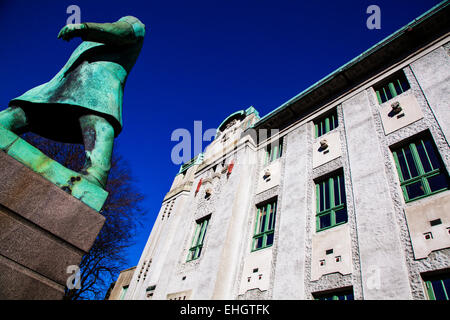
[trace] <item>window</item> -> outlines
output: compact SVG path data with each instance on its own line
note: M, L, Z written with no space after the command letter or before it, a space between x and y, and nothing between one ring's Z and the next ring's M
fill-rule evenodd
M446 273L438 275L424 277L426 291L429 299L432 300L449 300L450 294L450 273L446 271Z
M338 127L338 124L337 109L334 109L333 112L328 114L324 117L314 122L315 126L315 137L317 138L321 136Z
M152 285L152 286L147 287L146 292L146 296L148 300L152 299L154 294L155 288L156 290L156 285Z
M381 104L410 89L410 86L403 71L400 71L378 85L374 87L377 97L379 103Z
M449 185L448 176L441 159L431 138L428 136L414 140L399 148L392 150L405 200L407 202L425 197L448 189Z
M313 294L315 300L354 300L354 297L352 288L348 288L350 289L346 289L327 293L319 293Z
M201 219L196 222L196 227L191 247L189 251L188 257L187 260L188 261L194 260L199 258L201 254L203 246L203 244L206 232L210 217L210 215L206 217Z
M123 300L124 299L127 292L129 286L127 285L128 286L123 286L121 291L120 300Z
M277 200L273 200L263 205L258 206L257 210L254 234L252 247L252 251L261 249L272 246L274 239L274 230L275 226L276 214Z
M268 144L266 148L265 159L264 164L266 165L282 156L283 148L283 138L281 138L275 142Z
M326 178L316 183L316 201L317 205L316 226L317 232L347 222L347 216L346 201L344 181L343 173L339 173L327 178Z

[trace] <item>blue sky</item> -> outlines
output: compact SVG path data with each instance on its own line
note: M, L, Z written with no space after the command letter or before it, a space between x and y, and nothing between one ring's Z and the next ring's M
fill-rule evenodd
M129 163L137 180L137 187L146 197L144 205L149 212L136 238L136 245L128 250L129 267L136 265L149 235L164 196L168 191L179 166L171 161L171 150L178 143L171 141L171 133L178 128L184 128L193 133L195 121L202 121L203 130L217 127L229 114L253 105L263 116L440 2L431 0L311 1L287 0L227 1L118 1L114 0L84 1L44 1L0 0L0 25L2 45L0 52L1 73L0 110L6 108L10 100L35 86L48 81L59 71L81 40L77 39L67 42L57 39L57 35L69 16L65 11L68 6L74 4L81 8L81 22L113 22L126 15L135 15L146 25L147 33L141 54L127 81L123 107L124 130L116 140L116 147ZM374 4L381 8L381 30L370 30L366 27L367 7Z

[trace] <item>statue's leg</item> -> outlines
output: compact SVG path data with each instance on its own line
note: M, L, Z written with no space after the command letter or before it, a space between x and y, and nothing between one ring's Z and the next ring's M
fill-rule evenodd
M25 113L22 108L16 106L12 106L0 112L0 125L9 130L18 133L16 132L24 128L29 124Z
M111 165L111 161L114 138L114 129L108 121L102 117L94 115L87 115L80 117L80 124L82 132L86 156L86 161L84 166L82 172L88 180L104 188L106 184L108 175Z

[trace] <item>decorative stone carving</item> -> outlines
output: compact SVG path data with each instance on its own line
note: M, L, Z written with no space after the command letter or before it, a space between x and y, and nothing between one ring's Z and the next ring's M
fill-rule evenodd
M392 112L395 114L397 114L401 112L402 111L402 107L401 107L399 102L397 101L391 104Z
M326 150L328 147L328 141L325 139L324 139L320 141L320 146L321 150Z
M230 128L235 125L238 121L237 119L234 119L225 126L225 130L229 129Z

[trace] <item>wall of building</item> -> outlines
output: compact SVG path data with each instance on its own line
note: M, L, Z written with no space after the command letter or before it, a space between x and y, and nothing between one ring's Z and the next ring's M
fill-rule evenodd
M118 278L113 287L109 295L108 300L120 300L120 299L125 297L124 292L128 290L133 275L136 268L137 267L133 267L128 269L124 270L120 273Z
M393 148L407 139L426 132L431 135L448 172L450 168L448 100L450 93L450 71L449 39L448 35L382 71L351 91L328 102L275 136L257 144L244 125L248 117L230 127L229 139L217 139L206 152L203 163L191 167L184 177L177 177L164 202L130 285L128 299L146 299L145 289L156 284L152 299L313 299L316 294L342 288L351 288L356 299L426 299L422 276L425 272L450 268L450 191L446 191L409 203L405 203L392 153ZM316 180L338 170L343 173L348 220L345 224L316 232ZM273 246L252 252L257 205L277 198L276 221ZM410 85L410 89L385 103L378 102L373 86L397 71L403 71ZM186 261L197 221L209 214L210 218L201 255L197 260ZM332 109L337 111L338 127L322 137L314 138L314 120ZM283 136L283 155L267 165L264 161L266 145ZM397 101L402 105L404 116L390 117L391 104ZM319 147L322 139L328 140L329 152L323 153ZM428 222L441 218L441 225L432 228ZM434 233L433 241L425 241L423 235L428 232ZM171 215L167 218L167 208L171 208ZM148 269L148 274L143 280L143 272ZM234 165L232 171L228 172L230 163ZM212 194L205 198L207 189ZM202 183L197 193L200 178Z

